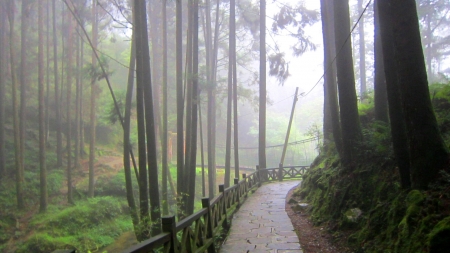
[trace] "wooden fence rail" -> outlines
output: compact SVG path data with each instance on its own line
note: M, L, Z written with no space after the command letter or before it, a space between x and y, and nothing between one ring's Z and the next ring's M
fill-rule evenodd
M258 169L258 165L256 171L248 175L244 174L242 180L234 179L234 185L225 189L224 185L219 186L219 195L211 200L208 198L202 198L202 209L176 223L175 216L162 217L162 230L163 232L128 249L123 253L140 253L155 252L178 253L195 253L206 252L211 253L216 252L214 241L215 237L220 233L221 228L228 228L230 217L245 199L250 191L253 191L260 186L262 182L298 178L300 178L310 166L285 166L281 165L277 168Z

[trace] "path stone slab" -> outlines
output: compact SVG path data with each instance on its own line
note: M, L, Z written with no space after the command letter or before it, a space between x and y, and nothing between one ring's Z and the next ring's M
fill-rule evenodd
M258 188L254 194L247 199L233 217L232 224L229 235L219 251L222 253L245 253L249 252L280 253L303 253L296 234L290 220L285 211L285 197L290 189L298 185L300 181L284 181L265 184Z

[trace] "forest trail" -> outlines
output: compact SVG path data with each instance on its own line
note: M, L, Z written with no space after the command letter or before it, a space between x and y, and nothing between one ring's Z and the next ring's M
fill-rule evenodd
M221 253L250 252L286 252L299 253L303 252L300 245L299 240L290 219L285 210L285 199L289 190L299 184L299 180L288 181L265 184L258 188L254 194L245 201L233 217L231 228L228 236L220 250Z

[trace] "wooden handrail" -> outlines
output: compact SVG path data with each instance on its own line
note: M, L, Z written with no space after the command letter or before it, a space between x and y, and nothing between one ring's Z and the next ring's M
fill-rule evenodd
M222 184L219 188L221 193L211 200L208 198L202 198L202 204L203 208L175 224L175 216L163 217L163 232L128 249L123 253L148 252L152 252L157 249L163 247L163 252L204 252L215 253L214 241L214 237L220 230L221 226L227 226L228 215L235 211L245 199L248 193L265 181L273 181L294 178L300 178L309 167L300 165L288 166L283 166L281 165L275 168L262 168L248 175L244 174L243 178L233 185L225 189ZM265 178L261 178L263 173Z

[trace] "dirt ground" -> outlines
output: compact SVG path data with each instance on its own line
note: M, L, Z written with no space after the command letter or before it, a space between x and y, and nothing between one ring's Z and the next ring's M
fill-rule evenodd
M285 208L288 215L297 233L301 246L304 253L339 253L350 252L350 250L343 245L333 242L333 238L331 234L327 230L325 226L314 226L310 220L309 216L306 212L302 211L293 210L293 205L289 204L288 202L292 197L295 187L288 192L286 199L286 203ZM301 202L300 199L294 198L296 201ZM340 240L341 242L347 240Z

